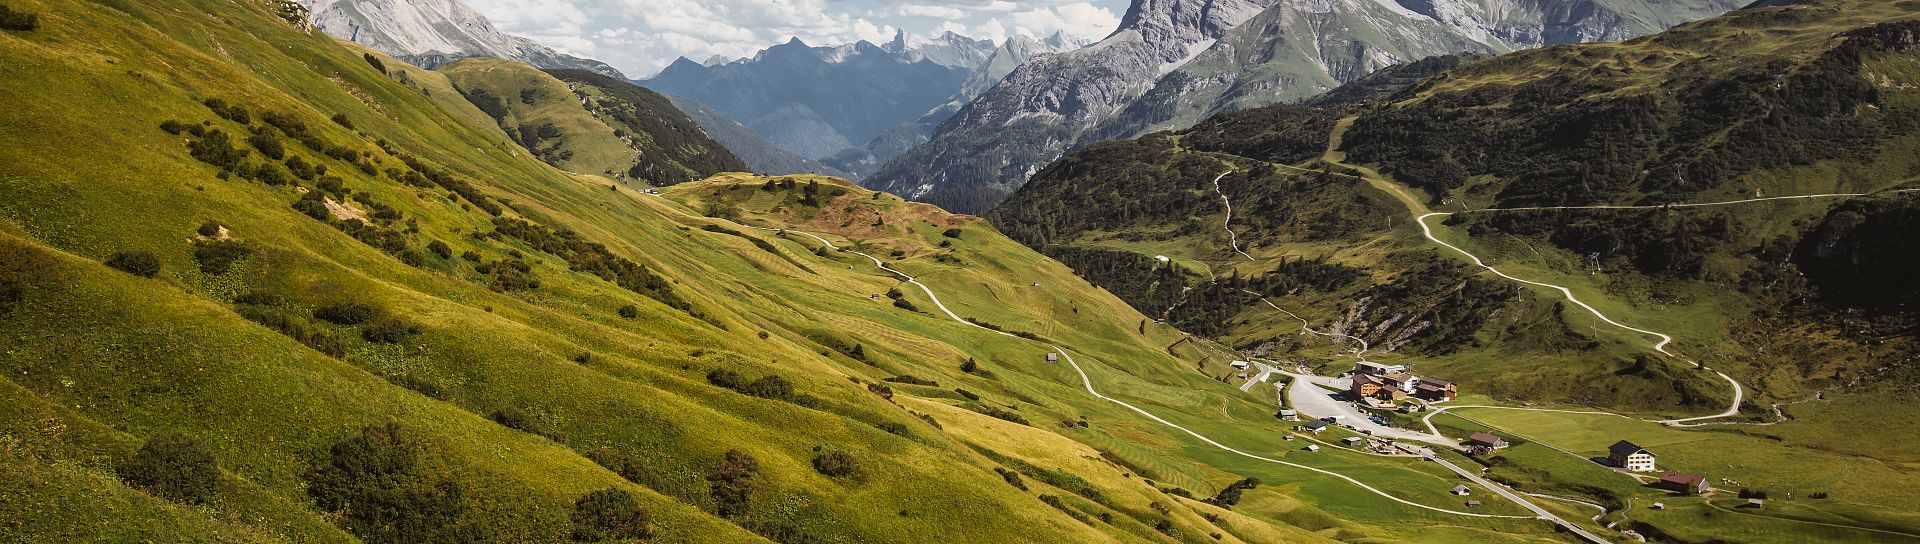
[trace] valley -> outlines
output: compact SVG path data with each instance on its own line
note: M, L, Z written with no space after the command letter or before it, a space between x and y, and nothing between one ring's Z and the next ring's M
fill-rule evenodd
M1742 8L1725 2L1532 4L1509 11L1491 2L1134 1L1110 38L1088 47L1065 34L922 38L889 26L892 42L813 47L794 35L752 57L678 62L638 84L610 65L507 33L457 0L0 0L0 93L11 114L0 117L0 542L998 542L1309 543L1920 542L1919 411L1911 409L1920 290L1910 280L1920 184L1920 2L1821 0Z

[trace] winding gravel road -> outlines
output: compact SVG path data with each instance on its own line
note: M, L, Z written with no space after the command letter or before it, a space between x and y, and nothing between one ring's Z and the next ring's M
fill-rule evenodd
M1221 450L1247 458L1308 471L1340 479L1387 499L1409 506L1432 511L1475 518L1534 519L1527 516L1499 515L1454 510L1427 505L1398 497L1341 473L1246 452L1226 445L1214 439L1163 418L1130 403L1102 394L1096 389L1089 376L1068 350L1049 343L1036 341L1061 355L1081 379L1086 390L1092 396L1121 406L1151 420L1179 431ZM874 256L856 251L844 250L869 259L881 269L899 277L920 289L938 309L956 322L1011 338L1022 339L1011 333L990 329L962 318L946 306L932 289L912 276L889 266ZM842 250L830 241L812 233L790 229L780 229L741 225L752 229L776 232L790 232L810 237L835 250ZM1544 518L1578 533L1585 532L1575 525L1546 512ZM1518 500L1531 511L1544 512L1535 505Z

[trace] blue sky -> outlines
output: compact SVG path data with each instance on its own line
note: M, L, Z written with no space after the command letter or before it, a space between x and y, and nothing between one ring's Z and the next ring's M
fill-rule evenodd
M1003 39L1012 34L1047 35L1059 30L1081 38L1098 39L1111 32L1129 4L1128 0L468 0L469 4L507 32L532 38L556 49L609 62L632 77L648 77L679 56L702 60L717 55L733 58L749 56L760 49L798 37L809 44L828 45L864 40L879 42L890 38L898 28L927 37L949 30L980 38Z

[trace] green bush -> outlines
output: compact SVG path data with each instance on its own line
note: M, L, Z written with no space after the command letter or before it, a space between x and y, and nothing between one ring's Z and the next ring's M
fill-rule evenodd
M749 454L736 450L730 450L714 472L706 478L710 483L710 493L716 504L717 513L724 517L735 517L745 513L754 489L754 479L758 472L757 460Z
M159 127L170 134L178 135L188 130L189 126L181 121L170 119L163 122Z
M314 326L304 319L274 308L284 302L279 296L255 292L236 297L236 313L249 320L274 330L319 352L335 358L342 358L345 354L345 344L338 338Z
M277 161L286 158L285 148L280 139L270 128L262 126L254 128L248 139L248 143L267 157Z
M320 173L313 164L298 156L289 156L284 163L287 171L297 178L309 181L314 180Z
M853 475L858 469L859 464L854 456L843 451L835 450L822 453L811 461L816 471L825 476L839 478Z
M214 275L221 275L227 273L232 267L234 263L249 256L252 251L250 247L243 243L231 240L197 242L194 255L200 270L204 273Z
M452 251L449 245L440 240L433 240L427 246L429 251L442 259L448 259L452 257Z
M619 308L618 312L621 317L629 319L633 319L639 317L639 312L636 305L628 304L630 305L625 305Z
M217 236L223 226L216 221L209 219L196 229L197 233L202 236L209 237Z
M0 315L4 315L18 308L24 297L24 289L17 281L10 279L0 279Z
M261 162L250 167L242 168L240 172L243 177L271 186L282 186L291 183L291 176L275 162Z
M363 53L363 59L371 66L383 74L387 74L388 70L382 61L371 53Z
M649 516L629 492L615 488L608 488L589 493L576 501L571 518L574 525L573 538L578 541L595 542L614 540L627 541L642 540L651 536Z
M30 12L16 10L0 4L0 29L15 31L31 31L37 29L39 25L38 15Z
M297 200L292 206L295 210L316 220L327 221L331 218L331 214L323 202L323 193L319 191L310 191Z
M203 102L208 108L221 117L242 125L249 125L252 119L250 113L245 107L235 104L230 105L222 99L216 98L210 98Z
M343 113L338 113L329 118L335 123L340 126L350 130L356 129L354 125L348 117Z
M126 463L119 468L119 475L130 485L166 499L193 504L203 503L215 493L220 474L214 455L196 439L176 433L168 433L152 438Z
M950 228L945 230L942 234L944 237L958 239L962 237L963 230L956 228Z
M321 509L338 514L337 524L367 543L461 543L486 541L488 535L481 527L463 521L467 511L464 486L457 481L434 475L421 461L426 448L396 423L366 426L358 435L332 445L327 456L310 467L305 474L309 494Z
M112 255L105 261L106 265L130 274L142 277L151 278L156 277L161 269L161 263L158 257L151 252L140 250L118 252Z
M883 381L897 383L934 387L938 387L938 382L930 379L920 378L916 376L903 374L898 376L884 378Z
M380 309L368 304L352 301L345 301L328 305L314 310L313 316L318 319L332 323L343 325L356 325L367 322L382 313Z
M196 139L189 144L189 155L195 159L221 168L228 171L235 171L243 160L249 155L250 151L234 147L228 134L221 129L206 130Z
M489 418L503 426L513 429L531 433L538 433L535 429L533 419L517 408L509 407L493 411Z
M394 344L404 341L409 337L420 332L420 326L393 316L384 316L374 320L361 330L362 337L367 341L380 344Z

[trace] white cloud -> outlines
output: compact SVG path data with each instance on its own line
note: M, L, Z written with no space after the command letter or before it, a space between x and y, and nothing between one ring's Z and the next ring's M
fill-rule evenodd
M967 12L960 9L946 6L935 6L916 4L910 4L899 7L899 13L906 16L925 17L943 19L959 19L966 16Z
M1099 39L1119 24L1114 10L1125 9L1125 0L465 0L503 30L566 52L603 60L635 77L647 77L683 55L698 62L717 55L729 58L749 57L758 51L796 37L811 45L832 45L864 40L884 43L899 29L926 36L951 31L979 38L1003 39L1013 32L1042 36L1061 30L1078 37Z

